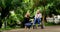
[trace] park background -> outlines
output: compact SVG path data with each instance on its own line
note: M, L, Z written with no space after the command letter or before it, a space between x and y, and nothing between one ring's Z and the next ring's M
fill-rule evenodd
M9 28L14 28L19 27L20 29L23 24L20 24L20 22L22 22L24 18L24 14L25 15L27 11L29 11L31 15L30 17L33 17L31 18L32 20L34 15L35 15L37 9L40 9L41 14L42 12L43 17L43 21L49 24L46 25L50 26L48 25L54 25L52 24L57 25L53 23L49 23L46 21L46 17L53 17L52 14L56 15L60 15L60 0L0 0L0 25L1 29L4 28L11 29ZM1 25L2 23L2 27Z

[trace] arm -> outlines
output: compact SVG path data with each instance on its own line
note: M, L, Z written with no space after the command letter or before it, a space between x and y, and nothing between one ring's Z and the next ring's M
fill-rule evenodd
M38 18L37 13L34 18Z

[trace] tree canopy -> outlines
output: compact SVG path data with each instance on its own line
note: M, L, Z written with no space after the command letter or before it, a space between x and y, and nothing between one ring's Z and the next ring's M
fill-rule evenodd
M44 12L44 6L45 8L45 15L48 16L53 15L51 14L60 15L60 0L0 0L0 8L1 6L0 11L1 15L1 19L5 19L3 18L8 17L10 21L11 19L12 21L11 17L12 18L16 20L19 19L17 20L22 21L22 19L23 19L25 14L26 14L27 11L29 11L31 15L31 17L34 16L35 13L37 9L40 9L41 12L44 13L43 10ZM14 11L15 12L11 14L10 11ZM10 15L14 14L13 17ZM18 19L13 18L16 17ZM8 16L7 17L7 15L8 15Z

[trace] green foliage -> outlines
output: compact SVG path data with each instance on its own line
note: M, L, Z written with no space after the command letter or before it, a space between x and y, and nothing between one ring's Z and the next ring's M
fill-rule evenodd
M11 12L9 16L9 20L8 18L7 20L10 25L12 20L12 23L15 23L16 20L16 22L20 21L18 22L23 21L24 17L24 16L28 10L30 13L32 18L35 14L37 9L41 9L40 10L42 13L43 15L44 11L43 13L45 7L45 9L45 15L48 16L46 15L57 14L55 15L60 14L60 0L0 0L0 7L7 8L5 7L9 7L7 10L11 11L10 10L14 11L14 13ZM12 14L11 15L11 13L12 13Z

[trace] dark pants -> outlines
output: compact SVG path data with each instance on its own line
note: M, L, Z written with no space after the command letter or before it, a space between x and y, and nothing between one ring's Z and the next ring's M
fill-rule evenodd
M25 25L28 29L29 28L32 26L32 23L25 23Z

